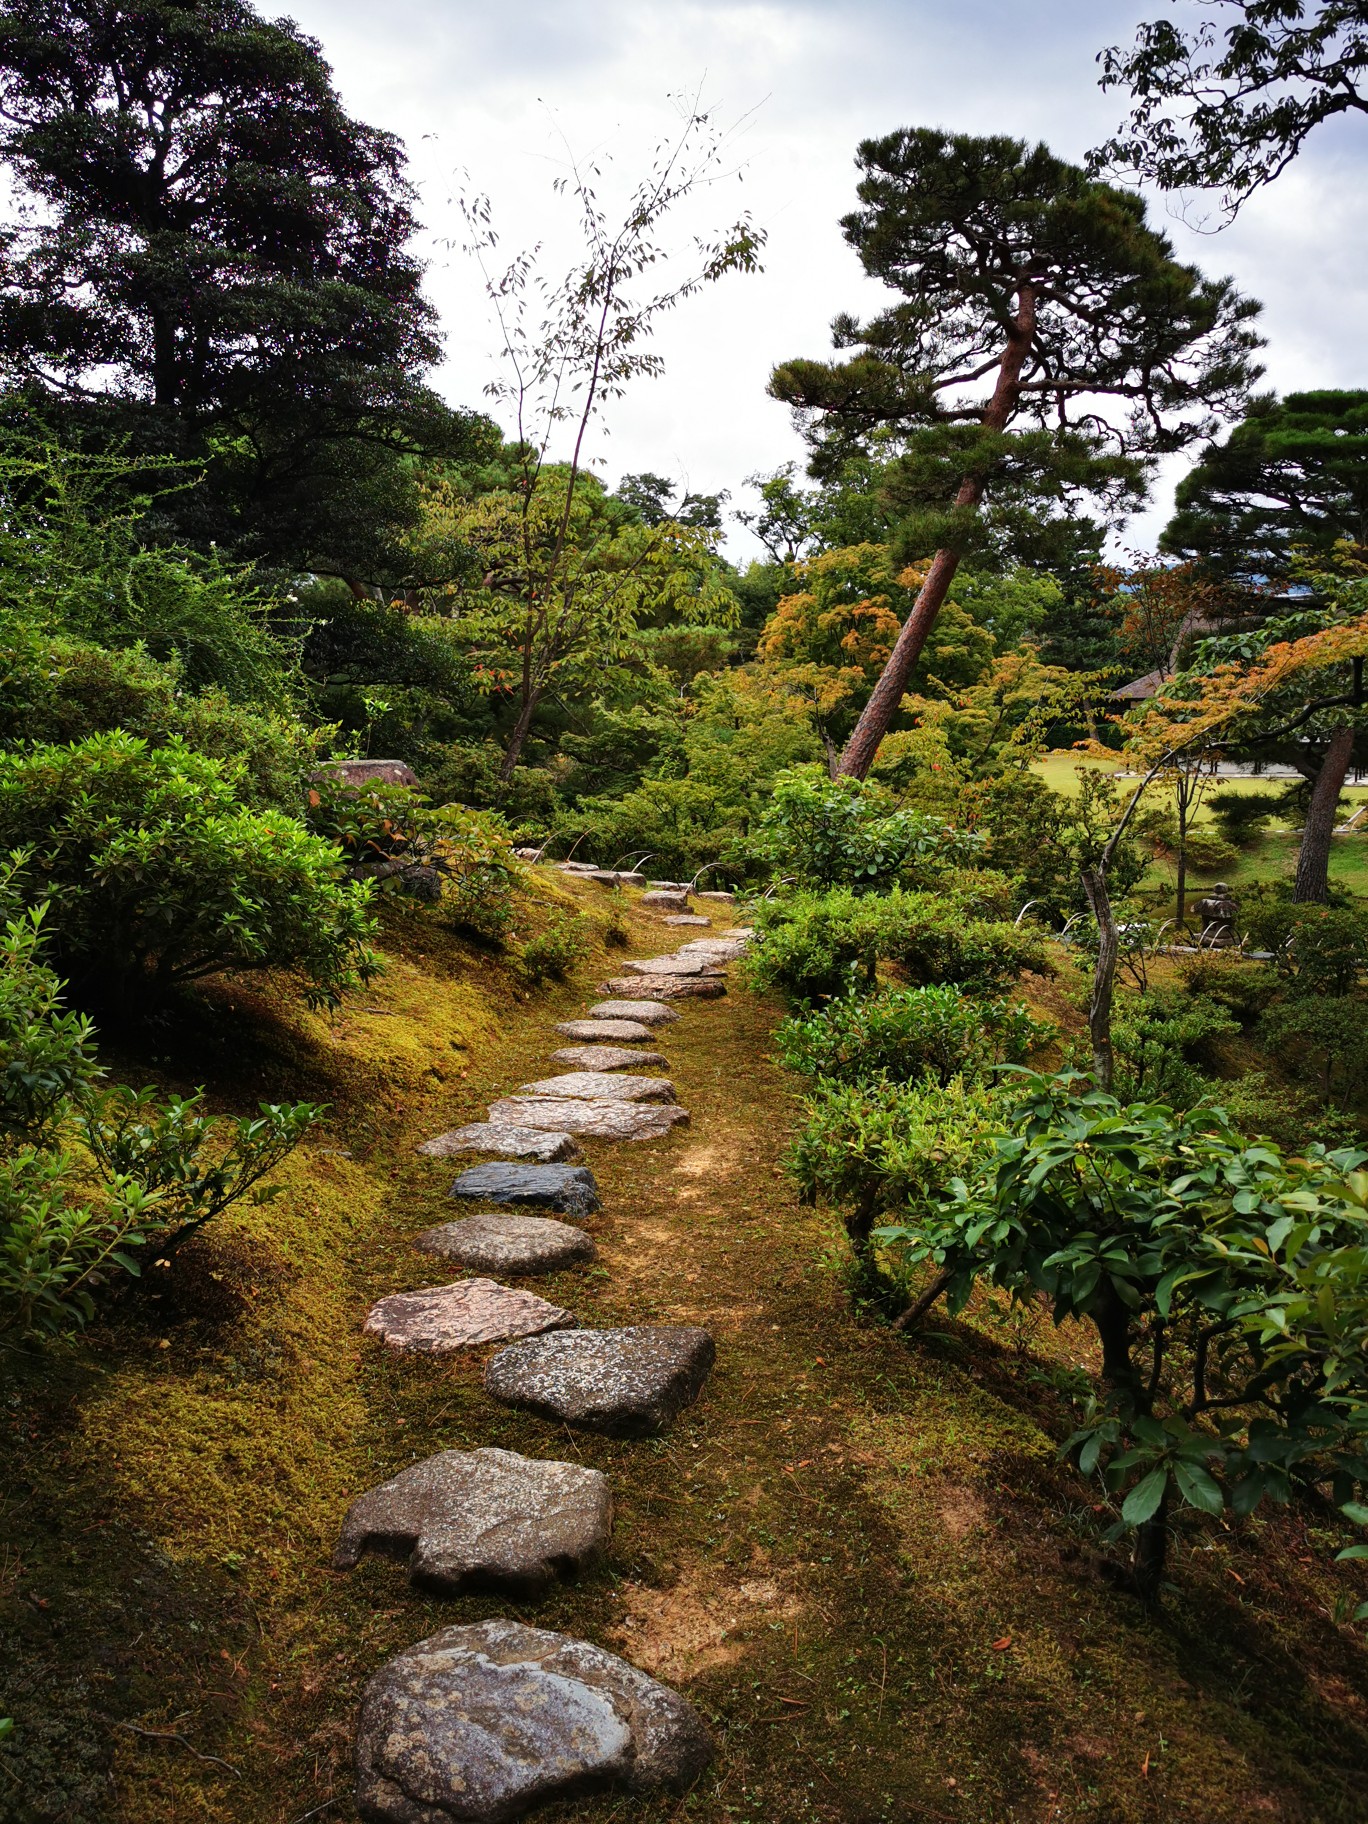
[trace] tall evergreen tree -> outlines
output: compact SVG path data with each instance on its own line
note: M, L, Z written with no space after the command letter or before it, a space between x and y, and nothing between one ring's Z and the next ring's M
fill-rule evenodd
M813 436L818 470L870 436L891 431L904 442L899 468L907 510L898 542L907 557L937 554L878 685L841 758L842 772L866 775L963 554L995 535L1014 556L1032 555L1052 516L1068 547L1078 544L1079 503L1091 500L1114 512L1142 497L1150 459L1210 432L1220 415L1235 410L1252 379L1257 305L1175 259L1168 239L1148 226L1141 199L1091 179L1040 145L909 128L860 146L860 206L842 224L866 271L901 293L900 300L865 324L846 316L835 323L836 346L858 351L840 363L792 361L776 369L770 389L797 407Z
M5 0L0 9L0 151L19 193L0 242L0 369L84 433L209 463L209 480L185 504L191 531L266 558L374 576L391 559L384 532L407 518L413 502L402 459L415 451L467 453L485 421L450 411L423 382L441 350L410 243L415 227L402 143L346 114L318 45L289 21L264 21L242 0Z

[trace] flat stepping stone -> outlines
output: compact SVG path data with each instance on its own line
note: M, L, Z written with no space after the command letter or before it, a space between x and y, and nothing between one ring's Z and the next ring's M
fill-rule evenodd
M648 1027L677 1020L679 1016L677 1011L658 1000L643 999L609 1000L595 1004L589 1011L589 1021L615 1022L625 1020L638 1022ZM565 1032L565 1025L556 1029ZM630 987L635 988L637 984L631 982Z
M722 890L699 891L695 897L715 902L730 904L735 902L736 896L734 892Z
M551 1209L563 1214L588 1215L599 1209L600 1203L593 1174L583 1166L491 1163L468 1169L453 1183L450 1197ZM548 1122L546 1131L556 1131Z
M717 999L726 994L725 982L719 974L706 975L660 975L634 978L630 976L609 979L601 985L604 991L610 993L627 993L633 988L647 989L656 1000L690 998Z
M580 1099L592 1101L658 1102L671 1103L677 1100L673 1084L668 1079L593 1071L577 1071L522 1085L517 1092L519 1096L533 1096L541 1098Z
M576 1100L529 1096L504 1099L491 1107L491 1117L523 1125L534 1125L542 1119L550 1130L571 1132L583 1137L610 1140L644 1140L664 1137L676 1124L689 1121L688 1111L674 1104Z
M531 1275L550 1273L593 1261L597 1257L594 1242L584 1230L552 1219L503 1212L496 1214L479 1214L424 1230L415 1240L415 1248L477 1272Z
M363 1331L378 1337L390 1347L405 1353L444 1353L514 1337L526 1337L577 1323L575 1315L529 1292L482 1278L392 1295L380 1300L369 1312Z
M631 960L622 966L633 974L650 977L675 975L688 976L700 975L711 972L716 968L710 951L707 956L696 954L685 954L681 952L647 959Z
M690 901L689 892L682 890L657 890L646 891L641 897L640 904L643 908L653 908L663 911L683 913L689 910Z
M676 927L709 927L712 921L709 917L698 914L672 914L665 917L660 921L667 926Z
M442 1159L466 1153L497 1153L508 1159L530 1159L544 1163L578 1160L583 1154L572 1136L533 1129L485 1123L474 1123L438 1136L419 1145L415 1150L422 1156Z
M624 1042L653 1040L655 1036L648 1026L640 1021L625 1019L586 1019L558 1023L554 1029L557 1033L574 1039L591 1042L602 1039Z
M412 1583L444 1595L473 1587L498 1587L526 1597L538 1595L600 1554L607 1545L613 1521L609 1481L602 1472L563 1462L534 1460L494 1447L470 1452L444 1451L415 1464L353 1501L345 1517L332 1563L337 1571L354 1568L364 1553L375 1553L407 1562Z
M689 883L664 880L651 880L647 882L651 889L670 892L685 893L692 891Z
M560 1049L552 1053L552 1061L588 1071L599 1072L619 1071L644 1066L667 1066L667 1060L662 1054L609 1045L583 1044Z
M688 1791L713 1759L713 1745L697 1712L682 1696L603 1649L568 1636L499 1619L448 1628L398 1654L368 1681L362 1697L356 1748L358 1814L369 1824L502 1824L559 1799L612 1790L637 1796Z
M698 1327L648 1325L606 1330L583 1330L529 1339L499 1351L485 1367L484 1389L497 1400L573 1426L620 1437L655 1436L699 1396L714 1363L715 1347L710 1332Z

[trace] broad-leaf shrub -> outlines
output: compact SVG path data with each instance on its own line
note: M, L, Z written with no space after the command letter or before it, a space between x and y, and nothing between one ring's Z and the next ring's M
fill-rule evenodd
M911 877L920 865L971 860L983 848L982 839L950 827L923 812L895 808L891 795L881 786L846 778L831 779L815 766L782 770L773 780L771 801L757 829L755 845L778 876L817 890L845 885L861 892L880 892Z
M518 964L528 980L538 984L548 979L562 980L589 952L588 921L581 915L557 915L552 917L545 930L527 940L518 952Z
M1119 993L1113 1008L1112 1035L1115 1057L1115 1094L1124 1099L1161 1100L1185 1109L1214 1092L1212 1082L1200 1066L1212 1063L1212 1041L1239 1032L1239 1022L1219 1002L1153 986L1143 994Z
M84 989L123 999L158 995L212 973L272 968L294 973L311 1004L333 1004L344 990L373 973L371 888L345 879L336 849L279 811L246 809L238 799L236 769L191 752L177 739L158 749L116 731L64 746L0 755L0 849L25 845L31 852L32 898L50 901L47 926L56 960Z
M1098 1472L1121 1502L1121 1526L1138 1529L1135 1575L1144 1594L1156 1595L1163 1568L1169 1508L1175 1500L1207 1512L1248 1513L1264 1499L1286 1500L1297 1476L1326 1481L1341 1504L1368 1482L1368 1187L1360 1151L1286 1158L1268 1143L1248 1144L1218 1108L1182 1115L1159 1103L1124 1104L1067 1077L1027 1079L985 1155L943 1196L877 1232L876 1240L948 1275L950 1308L960 1309L980 1280L1024 1299L1046 1294L1057 1322L1080 1318L1095 1327L1102 1349L1102 1385L1070 1447L1085 1473Z
M865 995L851 994L831 1001L819 1010L781 1022L775 1033L779 1056L786 1066L807 1075L847 1082L870 1082L883 1076L896 1083L931 1079L943 1087L955 1077L978 1078L997 1063L1021 1060L1052 1033L1053 1027L1035 1020L1025 1007L1001 1000L989 1002L973 998L951 983Z
M1353 1104L1368 1081L1368 1000L1355 995L1298 994L1268 1008L1260 1022L1260 1036L1271 1052L1288 1063L1301 1064L1299 1073L1312 1076L1325 1102L1337 1102L1346 1109Z
M1245 921L1254 946L1273 951L1278 969L1292 980L1298 994L1344 995L1353 991L1368 968L1368 912L1361 908L1298 903L1277 896L1253 904Z

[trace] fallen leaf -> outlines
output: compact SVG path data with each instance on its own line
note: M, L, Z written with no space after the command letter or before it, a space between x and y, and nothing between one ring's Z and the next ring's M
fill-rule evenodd
M1005 1635L992 1643L992 1647L994 1651L1007 1651L1011 1646L1012 1640L1010 1635Z

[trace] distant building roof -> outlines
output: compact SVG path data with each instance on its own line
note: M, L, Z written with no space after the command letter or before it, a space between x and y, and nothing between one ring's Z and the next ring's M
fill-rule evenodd
M1133 702L1145 701L1152 697L1173 674L1163 669L1156 669L1119 687L1112 694L1115 699Z

